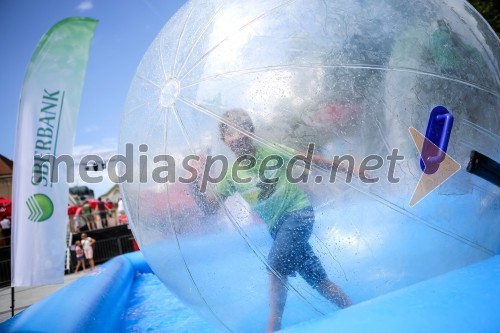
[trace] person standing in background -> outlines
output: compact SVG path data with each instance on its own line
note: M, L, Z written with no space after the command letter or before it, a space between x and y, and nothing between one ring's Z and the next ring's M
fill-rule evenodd
M120 218L124 215L125 215L124 207L122 199L120 198L117 203L117 221L121 224L122 224L123 218Z
M8 217L3 217L5 218L0 221L0 224L2 231L3 236L5 237L7 247L8 246L10 246L11 240L11 225L10 216Z
M75 247L74 247L76 255L77 263L74 273L75 274L78 272L80 265L82 266L84 273L86 269L85 264L84 252L82 248L81 247L81 243L80 241L76 241L75 243Z
M96 241L92 238L87 236L84 232L81 236L82 240L81 239L81 244L82 244L85 257L88 260L91 270L94 270L95 264L94 266L93 251L93 247Z
M75 212L74 217L74 232L80 232L81 230L86 224L82 216L82 207L78 207Z
M98 200L96 210L98 211L100 218L103 229L104 228L108 227L107 216L107 212L108 208L106 206L105 202L103 202L101 197L99 197Z
M93 230L97 229L96 223L95 223L93 214L92 213L92 209L88 201L85 201L82 207L82 215L87 225L88 229L89 230Z

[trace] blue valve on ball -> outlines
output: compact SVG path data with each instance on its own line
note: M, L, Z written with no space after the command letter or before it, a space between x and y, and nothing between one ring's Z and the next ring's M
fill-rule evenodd
M424 140L420 162L421 170L430 175L435 173L439 168L440 163L445 159L446 154L454 119L453 115L443 106L437 106L431 111L425 136L427 140Z

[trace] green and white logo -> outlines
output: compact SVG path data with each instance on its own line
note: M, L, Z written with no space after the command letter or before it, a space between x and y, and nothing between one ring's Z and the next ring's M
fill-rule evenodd
M29 220L33 222L41 222L45 221L51 217L53 213L54 209L53 203L49 197L44 194L35 194L28 198L26 203L28 207L30 214L28 217Z

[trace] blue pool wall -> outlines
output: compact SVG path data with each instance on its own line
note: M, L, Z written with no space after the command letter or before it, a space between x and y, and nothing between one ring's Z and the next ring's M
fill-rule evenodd
M81 278L31 306L22 312L0 325L0 332L23 332L27 331L34 332L114 332L121 330L120 318L127 303L129 293L137 272L144 273L151 273L151 269L140 252L135 252L116 257L97 268L95 272Z
M331 332L332 328L340 332L500 332L500 256L496 255L488 259L387 294L315 320L284 328L284 332ZM0 332L102 332L121 331L121 317L128 300L129 293L137 273L150 273L151 270L139 251L117 257L102 265L95 273L85 276L37 303L0 325Z
M334 313L325 316L318 320L302 323L283 330L284 333L313 332L368 332L392 332L419 333L423 332L488 333L500 333L500 254L478 263L433 278L387 294Z

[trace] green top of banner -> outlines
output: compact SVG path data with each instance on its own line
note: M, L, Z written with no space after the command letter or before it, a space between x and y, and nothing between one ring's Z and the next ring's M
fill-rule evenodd
M44 47L47 41L54 32L66 24L78 22L84 23L88 25L89 30L93 32L99 20L93 18L85 17L68 17L58 22L51 27L42 37L35 50L33 54L32 59L36 58Z

